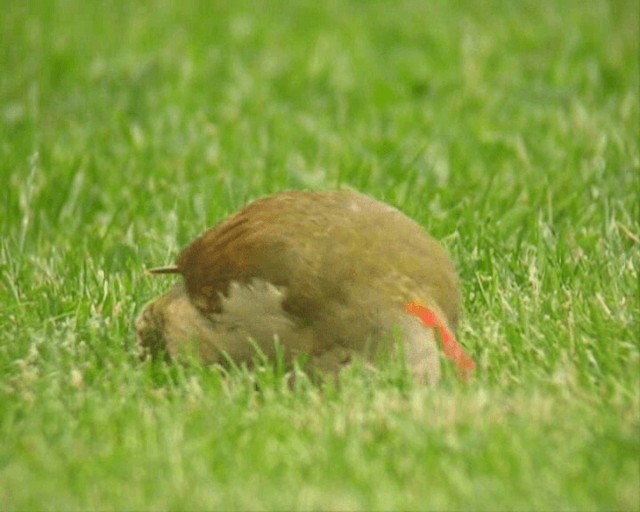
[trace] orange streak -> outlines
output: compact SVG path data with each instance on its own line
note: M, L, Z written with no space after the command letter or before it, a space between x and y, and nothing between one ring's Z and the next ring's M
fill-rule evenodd
M418 317L423 324L428 327L439 330L444 354L454 362L458 369L460 377L464 380L468 380L475 367L475 363L472 358L467 355L461 345L458 343L453 334L440 320L434 311L416 301L412 301L405 306L406 311L411 314Z

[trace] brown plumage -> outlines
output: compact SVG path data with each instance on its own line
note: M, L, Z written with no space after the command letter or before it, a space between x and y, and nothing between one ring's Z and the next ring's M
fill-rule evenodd
M189 350L208 362L223 363L229 358L238 363L251 362L256 344L269 356L274 353L274 334L284 348L287 360L304 353L312 370L334 373L356 356L374 360L384 348L396 349L399 338L410 367L421 380L438 381L439 364L433 333L407 314L404 307L409 301L420 301L436 311L445 325L455 329L459 318L460 298L458 280L453 266L444 249L417 224L396 209L350 190L325 192L286 192L256 201L202 235L181 253L176 266L152 271L156 273L180 273L184 281L148 307L138 322L138 338L142 346L154 353L161 347L173 358Z

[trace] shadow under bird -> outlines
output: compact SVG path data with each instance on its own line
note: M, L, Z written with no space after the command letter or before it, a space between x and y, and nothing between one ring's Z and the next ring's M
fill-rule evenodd
M441 373L438 341L442 344L444 354L454 361L464 378L474 369L474 362L465 354L453 335L460 315L460 283L451 260L441 245L399 210L354 191L282 192L256 201L203 234L180 253L176 266L150 270L155 274L180 274L183 280L145 308L136 325L138 343L146 354L178 360L195 357L209 364L253 365L258 351L269 360L281 355L288 364L301 357L308 372L334 376L354 359L372 363L401 352L409 368L419 382L437 383Z

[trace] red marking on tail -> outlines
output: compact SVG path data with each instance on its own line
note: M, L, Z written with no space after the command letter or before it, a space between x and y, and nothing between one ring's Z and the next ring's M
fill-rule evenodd
M462 347L456 340L454 335L438 317L435 312L419 302L414 301L409 303L405 307L406 311L411 314L418 317L423 324L428 327L439 330L444 354L454 362L458 369L461 379L468 380L475 367L475 363L472 358L467 355Z

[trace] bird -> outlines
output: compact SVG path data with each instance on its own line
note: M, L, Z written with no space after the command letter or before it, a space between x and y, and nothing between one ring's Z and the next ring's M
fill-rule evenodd
M455 338L461 307L460 279L447 251L418 224L395 207L353 190L329 190L325 191L286 191L256 200L202 234L182 251L173 266L150 269L153 275L179 274L181 278L168 292L146 306L136 322L136 339L144 357L182 361L194 358L210 365L255 367L257 355L272 361L281 356L288 366L299 360L310 374L337 377L342 370L358 360L374 366L394 355L402 356L411 374L421 383L437 384L442 375L438 342L466 380L476 365Z

